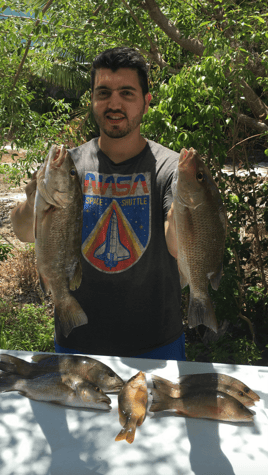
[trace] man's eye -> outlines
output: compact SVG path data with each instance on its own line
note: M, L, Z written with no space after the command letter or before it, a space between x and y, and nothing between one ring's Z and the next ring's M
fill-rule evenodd
M97 93L97 97L101 98L108 97L109 93L108 91L100 91Z

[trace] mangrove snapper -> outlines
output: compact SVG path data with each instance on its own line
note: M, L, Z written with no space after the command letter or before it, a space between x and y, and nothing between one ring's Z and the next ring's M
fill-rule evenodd
M152 375L152 379L154 387L162 392L163 392L171 397L176 398L181 397L192 391L215 390L231 395L246 406L251 406L255 404L253 399L250 398L246 393L235 387L228 384L224 383L217 378L217 373L206 373L208 374L186 375L190 377L184 380L180 378L178 384L155 375Z
M215 390L205 390L201 391L194 388L192 391L181 397L177 398L173 398L163 392L156 389L152 389L153 401L150 410L151 412L166 411L175 411L178 415L187 417L212 419L221 421L236 422L249 422L253 420L253 413L240 402L236 399L228 394L223 393Z
M228 375L220 373L200 373L196 374L191 374L182 376L178 378L179 383L185 385L192 386L193 382L196 384L205 386L210 385L210 387L214 385L221 384L226 385L233 389L237 390L237 391L242 393L241 395L242 397L246 396L255 401L259 401L260 397L253 391L249 387L239 380Z
M226 230L226 218L224 208L218 188L209 171L197 151L192 148L188 151L182 148L180 155L177 169L174 175L172 186L175 224L178 250L177 259L180 277L181 287L184 288L188 283L190 288L190 299L188 313L188 323L190 328L203 324L217 332L217 322L214 311L208 292L208 285L209 279L213 289L217 290L221 279Z

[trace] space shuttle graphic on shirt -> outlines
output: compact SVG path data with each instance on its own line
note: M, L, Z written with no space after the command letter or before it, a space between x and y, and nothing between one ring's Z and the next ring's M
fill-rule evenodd
M122 272L136 263L142 255L149 244L151 228L151 176L149 172L129 175L114 174L110 175L97 172L85 172L83 195L84 199L82 242L82 252L86 260L100 271L109 273Z
M120 238L118 226L118 222L116 214L114 210L113 211L110 220L106 236L104 243L99 246L94 253L94 257L95 257L104 261L107 268L110 268L110 270L114 267L116 267L119 261L131 258L130 257L130 251L120 242Z

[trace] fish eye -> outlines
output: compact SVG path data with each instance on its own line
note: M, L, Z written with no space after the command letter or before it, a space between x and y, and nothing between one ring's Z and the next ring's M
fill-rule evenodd
M242 397L243 395L244 397L244 393L242 391L238 391L238 395Z
M76 171L73 167L70 171L70 175L73 176L77 175L76 174Z
M111 370L109 373L108 371L108 376L111 377L115 376L114 375L114 374Z
M202 182L204 179L204 174L202 172L198 172L196 176L197 180L200 182Z
M249 393L250 389L251 388L245 387L244 386L244 391L245 393Z

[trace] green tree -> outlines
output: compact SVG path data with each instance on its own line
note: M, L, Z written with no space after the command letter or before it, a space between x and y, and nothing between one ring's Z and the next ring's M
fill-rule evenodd
M216 176L228 212L229 222L225 258L224 275L218 292L211 291L219 320L227 319L235 323L240 315L242 323L247 322L249 330L255 339L254 321L260 323L258 315L267 316L267 279L266 274L268 242L265 231L268 227L268 193L267 186L250 170L249 177L242 180L236 176L230 179L222 174L221 168L228 158L248 166L250 150L257 142L263 151L267 146L268 120L268 5L260 0L160 0L111 0L99 1L61 0L11 0L8 5L15 11L26 12L20 17L5 13L6 5L2 5L0 40L0 76L2 83L0 94L0 126L3 131L0 146L11 132L15 145L34 150L28 161L28 169L34 157L42 157L50 142L81 142L92 134L93 125L90 119L90 95L88 91L81 97L81 108L71 113L65 102L54 101L54 111L41 115L33 112L34 90L29 94L28 83L35 76L68 89L74 89L82 94L90 85L90 65L95 55L106 48L122 45L134 47L144 55L149 65L150 88L153 98L150 109L142 125L144 135L175 150L192 146L202 154ZM267 317L260 332L267 333ZM76 115L80 117L77 122L71 120ZM246 234L241 236L241 226Z

